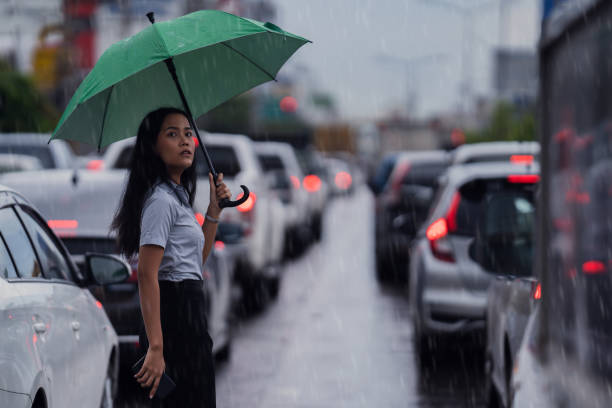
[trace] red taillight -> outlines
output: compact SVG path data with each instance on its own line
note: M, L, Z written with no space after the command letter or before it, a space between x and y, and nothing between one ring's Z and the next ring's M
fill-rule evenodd
M583 273L590 275L599 274L605 272L606 268L604 263L600 261L588 261L584 263L583 262L582 269Z
M194 142L195 147L197 148L199 146L199 142L197 138L198 137L193 136L192 138Z
M52 229L74 229L78 228L78 221L76 220L48 220L48 226Z
M535 286L535 289L532 289L533 295L533 299L538 300L540 300L542 295L541 288L541 283L537 282L538 283L534 282Z
M448 233L447 219L440 218L429 226L426 232L426 235L429 240L432 241L445 237Z
M303 185L305 189L309 192L316 192L320 190L321 186L321 181L319 177L315 175L308 175L304 178L303 183Z
M291 175L290 178L292 184L295 189L299 189L300 187L300 181L298 177L293 175Z
M524 175L509 175L507 180L511 183L524 184L531 184L538 183L540 179L539 175L530 174L526 174Z
M97 300L95 302L96 306L100 309L103 309L103 306L101 302Z
M215 248L215 250L219 250L220 251L224 249L225 247L225 246L224 242L220 241L216 241L214 246Z
M99 159L95 159L97 160L93 160L89 161L86 167L88 170L92 170L96 171L101 170L104 168L104 161Z
M200 226L202 226L204 222L205 217L200 213L195 213L195 215L196 219Z
M426 235L430 243L432 254L438 259L445 262L455 262L455 260L450 242L447 237L448 233L457 230L457 214L461 199L460 193L457 191L454 195L447 213L445 217L437 220L429 226L426 231Z
M251 211L253 209L257 199L255 193L251 192L250 192L249 196L246 201L237 207L237 210L244 213L247 212ZM239 199L243 196L242 192L237 198L238 199Z
M511 162L515 164L532 164L534 161L534 157L531 155L511 155L510 159L510 163Z
M352 179L351 175L347 172L341 171L336 174L335 179L335 183L337 187L343 190L345 190L349 189L352 183Z

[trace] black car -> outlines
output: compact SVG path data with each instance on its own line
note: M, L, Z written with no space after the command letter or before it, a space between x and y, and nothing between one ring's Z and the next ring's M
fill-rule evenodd
M395 164L384 187L376 199L375 209L376 239L376 271L379 278L384 280L389 278L402 281L405 277L409 259L408 255L410 244L422 223L426 218L436 190L438 179L448 166L450 159L449 155L443 151L404 152L393 159Z

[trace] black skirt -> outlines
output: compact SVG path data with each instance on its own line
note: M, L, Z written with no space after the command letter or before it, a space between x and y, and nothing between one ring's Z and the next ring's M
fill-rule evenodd
M174 407L212 408L216 407L214 364L212 349L212 340L207 330L206 305L203 282L198 280L186 280L179 282L159 281L160 295L160 311L163 339L163 351L166 367L166 373L173 379L177 386L174 391L161 401L153 401L153 407L175 408ZM144 346L144 350L148 350L148 344L144 324L140 333L140 342Z

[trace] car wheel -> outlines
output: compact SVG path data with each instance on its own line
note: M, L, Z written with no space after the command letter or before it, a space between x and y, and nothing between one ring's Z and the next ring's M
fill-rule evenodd
M413 338L414 351L417 362L419 367L422 368L432 365L433 359L433 346L434 338L431 336L425 334L419 333L415 331Z
M273 300L277 299L280 291L280 279L279 277L275 277L273 278L269 278L267 281L267 287L268 293L271 299Z
M116 384L113 367L112 363L109 363L105 380L104 381L104 385L102 397L100 405L100 408L113 408L114 392Z
M227 343L220 349L218 351L215 356L215 357L218 362L222 362L224 363L229 361L231 357L231 340L228 339Z

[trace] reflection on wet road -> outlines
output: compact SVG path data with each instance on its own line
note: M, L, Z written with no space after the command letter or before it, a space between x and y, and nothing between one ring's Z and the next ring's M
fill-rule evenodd
M287 265L279 299L258 316L239 320L235 328L231 361L217 366L217 399L219 407L380 407L479 406L484 384L482 350L465 342L450 342L438 358L422 370L418 368L412 349L410 319L408 303L403 290L378 285L374 272L373 200L368 190L363 187L352 198L342 198L331 202L326 216L323 241L311 248L300 260ZM125 403L122 406L137 406L135 402Z

